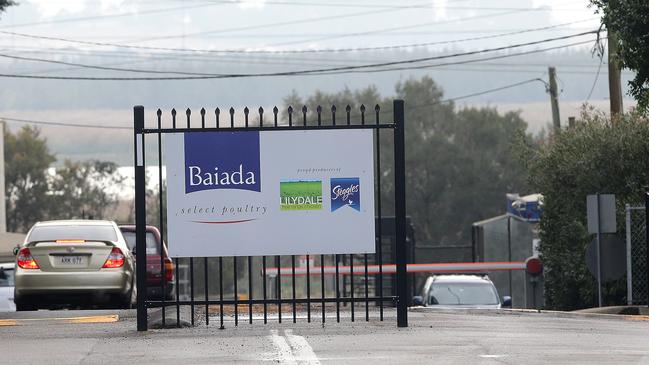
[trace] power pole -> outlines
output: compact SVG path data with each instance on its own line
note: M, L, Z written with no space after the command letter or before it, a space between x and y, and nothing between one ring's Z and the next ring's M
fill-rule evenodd
M549 88L550 98L552 111L553 125L556 133L561 129L560 121L557 86L556 77L556 71L555 67L549 67Z
M617 117L622 114L623 108L621 82L621 68L617 59L617 38L614 32L609 32L608 37L608 69L609 87L610 109L611 119L612 123L615 123Z

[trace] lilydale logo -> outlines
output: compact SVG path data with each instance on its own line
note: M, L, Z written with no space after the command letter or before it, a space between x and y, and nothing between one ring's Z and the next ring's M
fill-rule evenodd
M359 178L331 178L331 210L332 212L344 206L348 206L360 212L360 185Z
M260 151L259 132L216 132L184 133L185 168L185 193L215 189L237 189L261 192Z
M285 181L280 183L280 211L299 210L322 210L322 181Z

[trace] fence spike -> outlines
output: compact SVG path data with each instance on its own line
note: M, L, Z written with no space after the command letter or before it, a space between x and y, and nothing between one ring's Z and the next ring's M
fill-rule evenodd
M263 117L264 109L260 106L258 110L260 119L259 120L259 125L260 127L263 126Z

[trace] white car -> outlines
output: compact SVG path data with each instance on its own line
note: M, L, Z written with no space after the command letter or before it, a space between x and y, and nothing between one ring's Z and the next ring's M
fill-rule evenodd
M497 309L503 307L511 307L511 297L505 296L501 302L497 289L487 275L433 275L428 278L424 285L421 296L417 296L413 298L413 304L432 308L455 309L463 308L472 309Z
M15 311L14 296L14 262L10 263L0 263L0 311Z

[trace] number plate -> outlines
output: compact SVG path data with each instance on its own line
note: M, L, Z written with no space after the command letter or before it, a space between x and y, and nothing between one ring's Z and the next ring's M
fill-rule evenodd
M67 256L59 256L58 259L59 264L67 266L82 266L87 264L87 256L75 255L69 255Z

